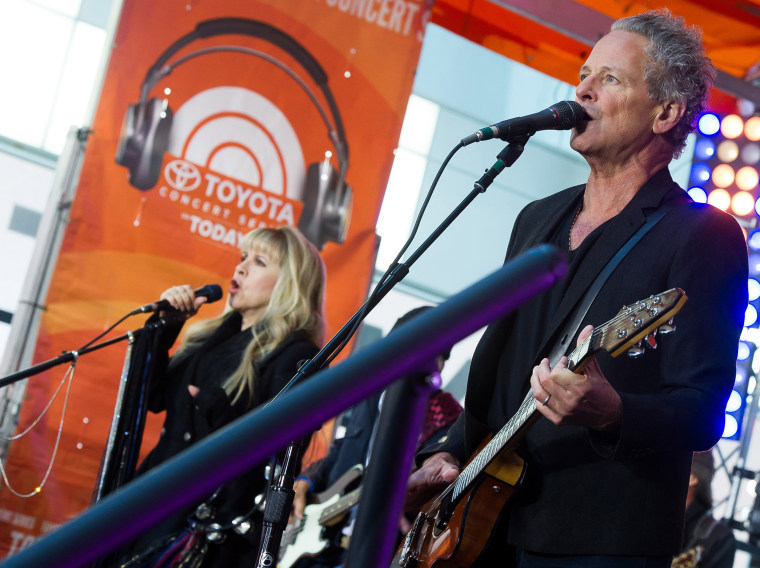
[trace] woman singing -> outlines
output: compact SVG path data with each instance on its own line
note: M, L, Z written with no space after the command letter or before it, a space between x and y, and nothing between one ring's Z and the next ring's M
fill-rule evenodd
M156 412L167 410L159 441L137 470L140 475L273 397L295 375L300 361L314 357L323 341L324 266L316 249L293 227L255 229L243 238L241 261L235 268L229 289L227 308L221 316L189 327L176 354L169 359L168 351L179 333L181 325L165 331L162 341L159 380L151 387L149 410ZM254 497L265 492L266 482L262 465L224 485L202 503L165 520L135 541L117 565L139 568L164 566L203 567L254 566L259 544L260 514L254 506ZM170 287L160 297L191 317L206 300L195 296L191 285ZM211 524L221 525L219 530L208 529Z

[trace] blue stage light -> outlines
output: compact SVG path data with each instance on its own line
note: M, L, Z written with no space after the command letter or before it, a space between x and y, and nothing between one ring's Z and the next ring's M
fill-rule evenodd
M748 240L748 245L751 250L758 251L760 250L760 229L754 231L749 235Z
M698 203L707 203L707 194L704 189L698 186L692 186L688 191L688 193L693 200ZM757 242L760 247L760 235Z
M710 113L706 113L701 116L698 122L698 129L704 136L712 136L719 132L721 122L717 115Z
M756 347L754 343L745 341L740 341L739 345L734 384L725 408L725 430L722 437L737 440L741 438L744 415L747 405L747 396L754 388L754 373L751 366Z
M749 301L754 301L760 298L760 283L757 279L753 278L748 278L748 287Z
M744 361L748 359L751 354L751 348L749 344L744 341L740 341L738 347L737 357L737 361Z
M712 173L712 169L706 163L702 162L696 162L692 165L691 172L691 178L692 182L698 185L708 182L711 178Z
M726 412L734 412L740 409L743 403L743 397L736 389L732 390L725 408Z
M722 437L732 439L736 438L739 431L739 425L737 419L733 415L729 414L725 414L725 418L724 431Z
M694 151L694 156L696 159L705 161L711 158L715 155L716 149L715 143L711 139L707 138L699 138L695 144Z
M758 311L756 307L750 304L747 307L745 312L744 327L751 327L757 322L758 318Z

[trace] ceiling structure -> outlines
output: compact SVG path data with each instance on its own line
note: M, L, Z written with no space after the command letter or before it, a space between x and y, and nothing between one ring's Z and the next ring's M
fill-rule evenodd
M666 6L675 14L702 28L706 51L719 71L716 84L709 107L719 112L734 112L737 98L750 100L760 109L760 87L750 80L760 75L757 65L760 60L760 0L690 0L648 1L626 0L434 0L432 22L498 53L571 84L576 84L579 69L596 41L607 32L615 19Z

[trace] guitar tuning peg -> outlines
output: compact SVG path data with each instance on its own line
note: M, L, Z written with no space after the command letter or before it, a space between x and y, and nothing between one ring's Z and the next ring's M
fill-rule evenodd
M676 328L673 322L673 319L670 319L668 322L662 325L658 328L660 333L665 334L673 332Z
M647 335L644 339L644 344L648 347L653 350L657 348L657 344L655 336L655 335L657 331L656 328L651 334Z
M629 357L634 358L641 356L644 352L644 348L642 347L641 342L638 342L632 347L627 352Z

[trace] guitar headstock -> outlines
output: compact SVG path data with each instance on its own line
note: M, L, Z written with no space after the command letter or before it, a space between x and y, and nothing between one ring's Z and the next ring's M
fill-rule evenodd
M643 353L643 347L639 344L643 339L643 344L655 349L656 345L654 337L659 328L661 334L674 331L672 319L688 298L681 288L674 288L664 292L653 295L648 298L623 307L614 318L602 326L594 329L595 340L593 350L603 349L608 351L614 357L626 350L630 350L630 356L636 356Z
M653 349L657 346L654 335L659 329L660 333L668 333L675 330L671 320L688 298L682 289L674 288L622 308L614 318L603 325L595 327L591 335L584 340L568 357L568 367L577 372L598 352L604 350L609 352L614 358L627 349L630 356L635 357L643 354L644 350L642 343Z

